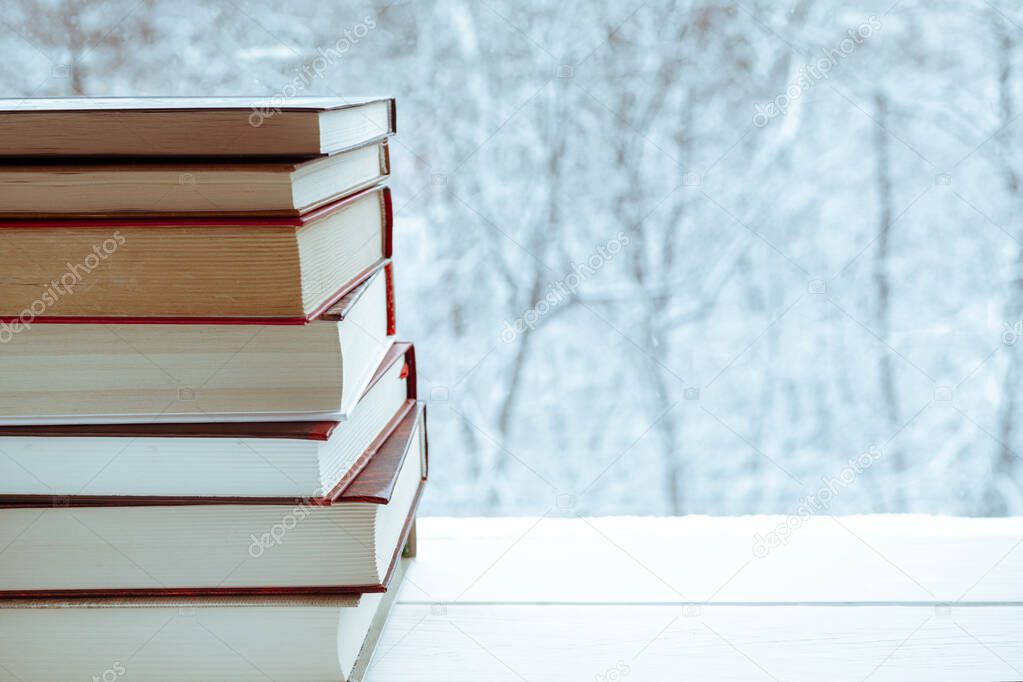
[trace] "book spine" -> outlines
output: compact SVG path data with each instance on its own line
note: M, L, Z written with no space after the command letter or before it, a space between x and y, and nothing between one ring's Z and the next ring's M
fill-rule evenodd
M396 334L396 313L394 287L393 266L390 261L385 265L384 274L385 278L387 315L387 336L393 336Z
M393 250L393 208L391 195L389 187L384 187L381 192L380 199L381 197L383 220L383 252L384 258L391 259Z

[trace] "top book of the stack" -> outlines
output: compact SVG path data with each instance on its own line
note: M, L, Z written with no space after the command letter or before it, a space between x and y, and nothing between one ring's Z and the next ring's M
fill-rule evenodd
M395 110L393 98L323 98L209 97L181 98L145 97L141 98L86 98L0 99L0 157L317 157L353 149L384 139L395 132Z

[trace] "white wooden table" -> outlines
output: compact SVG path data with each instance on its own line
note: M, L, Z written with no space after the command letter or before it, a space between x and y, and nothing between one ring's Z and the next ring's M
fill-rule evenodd
M619 681L720 680L1023 681L1023 519L972 519L866 516L799 519L780 517L711 518L493 519L420 519L419 552L379 646L369 677L370 681ZM792 529L784 544L768 548L766 541L785 524Z

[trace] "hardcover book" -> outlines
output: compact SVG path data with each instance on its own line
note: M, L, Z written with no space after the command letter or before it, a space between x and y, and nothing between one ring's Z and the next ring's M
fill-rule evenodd
M179 161L42 161L0 164L0 215L15 218L39 218L69 216L175 216L186 215L229 216L297 216L384 180L391 172L386 141L307 161L227 161L223 160Z
M0 163L0 215L18 218L74 216L179 216L184 214L218 216L245 215L270 216L296 216L384 180L390 173L387 142L380 142L331 156L302 161L284 159L224 160L41 160Z
M255 321L302 324L318 315L391 254L392 216L389 188L370 188L297 217L84 218L72 220L0 220L0 252L6 257L0 275L0 343L22 329L44 321L105 322L145 320L181 323L211 321Z
M83 671L95 671L95 679L124 676L149 682L209 682L213 680L248 680L257 677L294 682L342 681L357 682L363 680L410 560L400 560L385 592L356 595L44 599L0 600L0 637L4 654L0 672L0 682L48 682L84 678Z
M392 98L293 97L282 103L271 97L170 97L84 98L0 99L0 156L124 156L169 157L192 156L316 156L348 150L395 133L395 106Z

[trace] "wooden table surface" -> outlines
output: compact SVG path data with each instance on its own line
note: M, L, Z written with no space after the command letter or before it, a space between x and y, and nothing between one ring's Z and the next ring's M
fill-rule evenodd
M522 681L817 680L966 682L1023 680L1023 519L965 519L901 516L796 518L775 516L730 518L628 518L420 519L419 553L402 588L368 676L371 681Z

